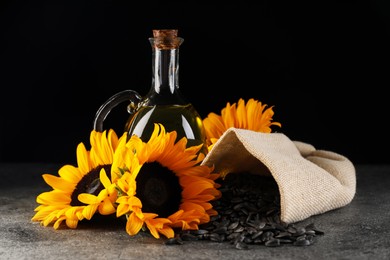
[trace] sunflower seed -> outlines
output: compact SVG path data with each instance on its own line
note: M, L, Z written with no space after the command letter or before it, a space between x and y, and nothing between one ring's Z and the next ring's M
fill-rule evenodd
M219 234L225 234L227 233L227 229L229 229L225 226L220 226L222 227L215 228L213 231L214 233Z
M243 249L248 249L249 247L246 243L242 242L239 242L235 244L235 248L238 249L242 250Z
M265 246L270 247L275 247L280 246L280 240L278 239L272 238L274 239L271 239L265 242Z
M195 241L199 239L197 236L186 232L185 232L181 234L180 237L183 241Z
M208 230L204 229L200 229L196 230L190 231L192 234L197 235L201 235L208 234L209 232Z
M165 243L167 245L181 245L183 244L183 240L179 237L176 237L168 239Z
M261 230L259 231L258 231L251 236L252 239L254 240L258 238L259 236L263 234L263 231Z
M238 221L232 223L228 226L228 230L233 230L238 227L239 223Z
M298 246L308 246L312 243L310 241L306 239L301 239L303 240L298 240L293 243L293 245Z

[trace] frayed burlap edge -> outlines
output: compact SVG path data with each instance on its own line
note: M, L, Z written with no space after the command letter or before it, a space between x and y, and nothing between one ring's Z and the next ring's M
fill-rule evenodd
M330 151L316 150L312 145L297 141L292 141L285 135L281 133L261 133L245 129L229 128L214 145L201 164L215 167L215 171L220 173L224 176L231 173L249 172L253 174L272 175L278 185L280 196L281 220L287 223L292 223L303 220L313 215L320 214L350 204L356 192L356 180L355 167L346 157Z

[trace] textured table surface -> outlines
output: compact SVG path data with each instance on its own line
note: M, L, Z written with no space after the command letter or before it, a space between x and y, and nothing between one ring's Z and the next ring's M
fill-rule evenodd
M285 245L273 248L262 245L251 245L245 250L238 250L227 242L196 241L192 242L185 241L184 245L164 245L164 239L155 239L146 233L141 233L134 237L130 237L125 230L125 224L114 218L98 219L80 223L77 229L67 229L55 230L50 227L42 227L36 222L31 222L31 218L34 214L34 209L37 205L35 201L37 195L44 191L49 191L50 187L45 184L41 176L44 173L56 174L60 166L47 164L3 164L0 167L0 259L355 259L368 259L372 260L383 259L390 260L390 165L356 165L357 187L356 195L351 203L344 207L308 218L297 225L302 225L313 223L325 233L317 239L315 244L304 247Z

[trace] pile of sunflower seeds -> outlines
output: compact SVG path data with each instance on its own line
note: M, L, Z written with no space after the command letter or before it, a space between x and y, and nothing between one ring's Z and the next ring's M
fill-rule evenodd
M216 242L228 242L233 245L236 249L249 249L249 245L263 245L269 247L276 247L288 244L295 246L308 246L314 244L318 235L323 235L324 232L316 228L313 223L303 227L298 227L297 225L284 223L280 220L280 196L276 182L272 177L259 176L248 173L241 173L237 174L231 173L226 176L225 179L218 181L222 186L218 189L222 192L222 197L212 203L214 208L219 214L212 217L209 223L198 226L200 230L182 231L178 232L175 237L167 240L164 244L171 245L183 244L186 241L206 240Z

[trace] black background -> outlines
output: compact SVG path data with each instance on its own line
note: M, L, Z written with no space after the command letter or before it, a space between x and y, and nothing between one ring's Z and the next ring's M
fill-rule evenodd
M180 89L204 118L210 112L218 113L228 102L235 103L240 98L254 98L274 108L274 120L282 123L281 129L290 139L307 142L319 149L329 150L346 156L354 163L389 163L388 91L389 83L390 42L389 38L390 14L388 1L315 1L311 2L283 1L250 1L211 3L212 1L52 1L1 1L0 26L1 105L0 116L0 162L29 162L74 163L76 158L76 147L81 142L89 145L89 135L96 110L111 96L124 89L133 89L145 96L151 85L151 48L148 40L153 29L174 28L184 40L180 50ZM118 107L110 113L104 126L121 132L127 117L125 108Z

